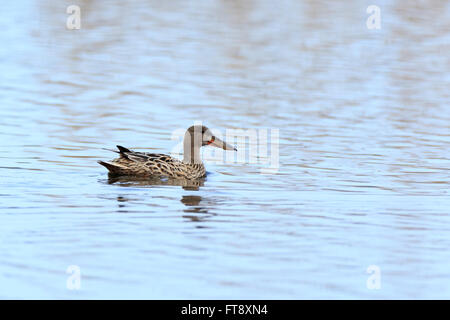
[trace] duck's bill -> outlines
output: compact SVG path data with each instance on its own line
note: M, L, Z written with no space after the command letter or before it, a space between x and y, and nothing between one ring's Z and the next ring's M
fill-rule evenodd
M220 139L216 137L215 137L214 141L209 145L226 150L230 150L237 151L237 149L229 144L228 144Z

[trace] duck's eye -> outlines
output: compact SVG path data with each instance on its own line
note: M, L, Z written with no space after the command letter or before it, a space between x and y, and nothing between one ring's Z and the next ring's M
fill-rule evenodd
M207 143L208 145L214 142L215 138L213 135L211 138Z

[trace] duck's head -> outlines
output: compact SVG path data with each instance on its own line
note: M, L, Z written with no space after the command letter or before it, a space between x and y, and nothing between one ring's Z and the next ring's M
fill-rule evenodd
M226 150L232 150L237 151L237 149L230 145L213 135L209 128L205 126L201 125L194 125L187 130L186 135L188 135L192 138L190 140L194 142L190 147L193 148L198 145L198 147L205 146L211 146L219 148ZM201 140L201 145L200 143Z

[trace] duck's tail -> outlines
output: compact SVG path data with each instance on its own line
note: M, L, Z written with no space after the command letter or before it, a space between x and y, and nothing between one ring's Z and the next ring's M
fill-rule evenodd
M97 161L98 163L108 169L110 173L115 174L120 174L125 168L118 164L112 163L111 162Z

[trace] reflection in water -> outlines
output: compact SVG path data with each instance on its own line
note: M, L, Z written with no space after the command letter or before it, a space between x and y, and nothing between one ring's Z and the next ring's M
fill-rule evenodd
M119 213L127 213L128 211L123 208L126 208L126 203L130 200L127 197L123 196L117 196L118 208L120 208L116 211Z
M200 196L194 196L191 195L187 196L183 196L181 200L181 202L187 206L195 206L199 205L199 204L202 199L202 197Z
M188 190L197 191L204 185L206 178L199 179L193 180L180 179L168 178L151 177L151 178L146 177L146 178L131 176L115 176L109 175L107 182L109 184L116 184L123 187L132 187L139 186L143 187L148 186L181 186L184 190Z
M202 198L201 196L187 195L183 195L182 199L180 200L183 204L187 206L189 208L182 210L186 213L191 213L187 215L183 215L183 218L186 218L193 222L200 222L212 216L211 214L208 214L208 211L206 207L200 205ZM204 226L196 226L199 227L203 227L204 229Z

